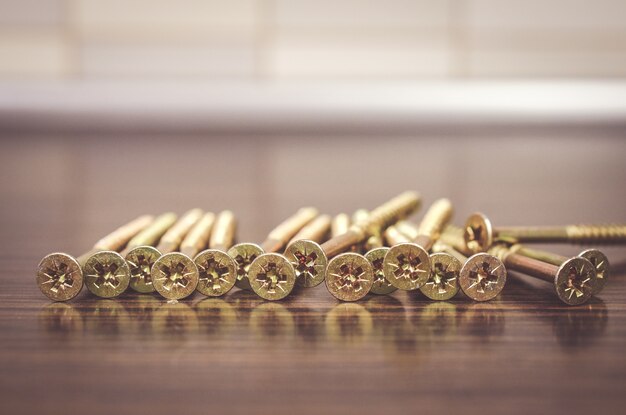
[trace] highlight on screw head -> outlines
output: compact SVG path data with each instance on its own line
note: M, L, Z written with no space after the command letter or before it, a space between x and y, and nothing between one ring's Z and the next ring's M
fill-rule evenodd
M425 284L430 276L431 266L428 253L419 245L412 243L401 243L391 247L385 256L383 264L383 269L385 277L394 287L404 290L413 290L417 289Z
M250 265L256 258L264 253L263 249L259 245L251 243L239 243L230 248L227 253L233 258L237 265L237 276L235 284L238 288L242 289L251 290L251 286L248 277L248 273Z
M326 270L326 286L330 293L336 298L343 301L355 301L361 299L370 291L374 278L372 265L364 256L354 253L345 253L337 256L330 260Z
M589 249L580 253L578 256L589 260L596 270L596 280L593 289L593 295L596 295L603 290L609 278L610 272L610 266L609 261L605 254L596 249Z
M479 253L470 257L462 267L459 276L459 284L462 291L470 298L476 301L487 301L493 299L501 292L505 285L507 277L507 272L505 267L501 260L492 255L484 253Z
M199 272L199 281L196 290L207 296L215 297L224 295L234 286L237 276L237 263L227 254L221 250L213 249L207 249L196 256L194 260Z
M594 288L596 281L596 269L590 261L581 257L575 257L566 261L559 267L554 279L555 289L560 300L569 305L578 305L586 303L592 297Z
M267 300L279 300L285 297L292 291L295 284L296 276L295 270L291 264L284 256L274 253L261 254L251 263L248 273L248 277L252 290L260 297Z
M151 270L152 282L156 291L166 299L178 300L187 297L193 293L198 285L199 275L198 270L194 262L188 256L176 252L162 255L154 264Z
M383 267L384 258L389 249L388 247L380 247L372 249L365 254L365 258L372 264L374 280L370 292L374 294L383 295L388 294L397 290L385 277Z
M81 290L83 286L83 272L77 260L71 256L63 253L53 253L44 257L39 263L36 278L37 284L43 294L53 301L67 301L75 297Z
M119 253L112 251L100 251L88 258L83 266L85 284L89 290L93 294L103 298L111 298L116 297L123 293L128 287L130 282L130 270L128 265L124 259Z
M324 281L326 268L328 263L327 257L319 244L310 240L297 240L290 244L285 250L284 255L290 262L294 269L296 274L296 284L308 288L317 286Z
M493 230L491 222L483 213L475 213L470 215L466 221L464 228L464 238L468 249L473 253L486 252L493 243Z
M462 264L457 258L447 253L439 252L430 255L431 265L431 273L427 282L419 289L425 296L433 300L444 301L452 298L459 292L459 285L458 280Z
M155 262L161 257L161 253L155 248L151 246L139 246L129 251L125 258L130 270L130 287L134 290L140 293L150 293L155 291L152 282L151 269Z

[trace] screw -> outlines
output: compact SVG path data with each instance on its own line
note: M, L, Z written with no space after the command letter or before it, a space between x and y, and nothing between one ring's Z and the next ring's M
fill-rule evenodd
M554 285L558 298L567 305L577 305L585 303L591 298L596 280L596 272L592 263L585 258L577 257L566 260L561 266L557 266L518 254L519 245L508 247L501 245L496 245L489 251L500 258L508 268L551 283Z
M130 287L134 290L140 293L149 293L155 291L153 286L150 272L153 265L162 254L154 247L165 233L177 221L177 214L169 212L163 214L156 218L154 222L130 240L125 249L121 254L125 258L130 270Z
M94 244L93 248L76 259L68 254L62 253L53 253L45 256L39 263L36 278L37 284L43 294L54 301L66 301L75 297L82 289L84 282L84 276L82 267L91 256L101 251L110 251L120 249L133 235L128 236L132 232L136 233L138 228L144 227L153 220L152 216L144 215L117 229Z
M202 251L193 259L199 271L199 281L196 290L205 295L213 297L224 295L234 286L237 275L237 265L234 259L225 252L228 249L232 246L234 241L236 228L236 220L234 214L230 211L226 210L221 212L216 219L209 242L209 249Z
M323 280L324 272L328 262L321 262L316 260L325 256L319 243L324 241L331 227L332 218L328 215L320 215L315 219L301 229L289 242L284 255L290 262L294 268L296 275L296 284L308 288L319 285Z
M329 261L326 272L326 286L330 293L336 298L343 301L355 301L364 297L371 289L373 282L373 269L372 265L364 256L354 253L345 253L337 256Z
M350 228L351 220L349 215L345 213L339 213L332 219L331 228L331 238L333 238L348 232L349 228Z
M608 258L600 251L596 249L589 249L581 252L578 256L589 260L594 267L596 272L596 280L593 288L592 295L596 295L602 291L605 286L610 274L610 266ZM519 246L516 251L517 254L521 255L558 266L560 266L566 262L569 258L549 252L529 248L523 246Z
M151 269L151 276L154 289L162 296L167 299L176 300L184 298L192 294L198 284L199 276L198 270L193 260L184 254L176 252L182 244L185 236L191 233L192 229L204 217L201 209L192 209L183 215L162 237L156 249L163 254L154 264ZM203 233L193 229L194 233ZM204 222L205 227L207 222Z
M366 240L373 235L379 234L390 225L412 213L419 208L421 201L420 195L416 192L408 191L397 196L373 210L367 218L350 226L346 232L335 236L322 244L320 254L311 265L309 269L319 274L310 277L316 280L323 280L327 274L331 264L328 259L336 256L341 253L351 249L351 247L360 243ZM315 245L306 241L301 241L301 251L312 252L316 249ZM342 259L338 259L339 265L344 260L352 260L352 257L342 257ZM324 272L320 272L324 263L328 264ZM338 266L336 261L334 266Z
M282 255L275 253L280 250L305 226L317 217L318 213L317 209L309 207L300 209L297 213L287 219L270 232L268 236L261 246L264 252L251 262L248 269L248 281L253 291L260 297L267 300L278 300L287 296L292 290L295 284L296 276L295 271L290 261Z
M420 224L417 237L410 242L395 244L390 249L385 256L383 264L384 274L388 281L397 288L405 290L414 290L424 285L429 279L431 272L431 265L428 253L434 242L438 239L441 232L445 226L451 219L453 212L452 203L447 199L439 199L429 208Z
M468 248L473 252L487 251L496 239L510 243L525 243L540 242L586 244L626 244L626 225L570 225L551 227L505 227L493 228L490 220L483 213L473 213L467 220L465 224L465 240Z

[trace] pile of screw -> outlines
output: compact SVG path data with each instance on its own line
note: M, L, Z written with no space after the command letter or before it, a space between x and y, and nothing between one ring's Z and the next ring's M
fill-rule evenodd
M573 225L555 228L494 228L483 214L472 214L462 229L450 224L454 210L449 199L439 199L432 204L418 226L405 220L421 207L421 196L415 192L404 192L370 212L361 209L351 217L343 213L332 218L311 207L301 209L274 229L260 245L252 243L235 243L236 219L231 211L223 211L217 215L197 209L190 210L179 219L175 213L166 213L156 217L144 215L117 229L97 242L91 250L77 258L63 253L49 254L40 261L36 277L39 288L52 301L67 301L78 295L84 285L96 296L107 298L117 297L129 288L141 293L156 293L169 300L178 300L189 296L196 291L206 296L223 296L234 286L252 291L265 300L280 300L289 295L296 286L310 288L325 282L328 292L341 301L357 301L369 293L384 295L398 290L419 290L431 300L449 300L460 291L474 301L488 301L498 296L505 286L508 268L553 283L559 299L569 305L583 304L604 288L610 272L607 257L595 249L590 249L571 259L520 245L533 242L626 243L626 225L592 226Z

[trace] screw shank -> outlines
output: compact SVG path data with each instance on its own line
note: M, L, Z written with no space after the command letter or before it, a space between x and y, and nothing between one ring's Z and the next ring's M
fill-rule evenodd
M433 244L432 248L433 252L443 252L453 256L463 264L467 261L468 257L450 245L440 240Z
M514 253L512 253L505 256L504 261L503 261L506 267L519 272L524 273L551 283L554 283L554 278L558 270L558 266L530 258Z
M436 201L432 204L426 213L419 226L418 233L418 237L413 241L417 244L421 246L427 251L431 248L433 243L439 238L439 236L445 227L451 220L453 213L453 208L451 202L447 199L443 198Z
M99 250L108 250L119 251L136 235L152 223L154 217L150 215L143 215L124 225L118 228L95 243L93 248Z
M297 240L301 240L305 239L314 241L315 242L321 243L328 233L330 229L332 220L329 215L320 215L308 224L301 229L288 243L291 243Z
M535 259L540 261L545 262L558 266L562 265L568 258L560 255L545 251L533 249L527 247L521 246L517 249L516 253L520 255Z
M565 227L501 227L494 229L494 235L497 239L509 241L533 243L534 242L557 242L561 243L569 241L569 237Z
M266 253L274 253L280 251L281 248L285 246L292 237L307 224L313 220L318 214L318 210L312 207L309 207L301 209L295 214L284 221L271 231L268 235L266 239L261 245Z
M181 243L180 252L191 258L195 257L195 255L207 246L210 235L215 219L215 214L207 211L188 233Z
M203 214L202 209L192 209L183 215L183 217L170 228L162 237L157 248L163 254L176 251L184 238L191 229L201 218Z
M145 245L154 246L165 233L177 220L177 214L170 212L158 216L151 224L140 232L128 242L125 249L125 253L136 247ZM125 254L121 255L125 257Z
M236 219L233 213L228 210L224 210L218 215L211 233L209 244L210 249L218 249L225 252L233 245L236 231Z
M388 226L410 215L420 207L421 203L421 197L417 192L407 191L393 198L387 202L374 209L369 216L362 221L352 225L358 227L367 237L378 233L382 233Z
M407 243L412 241L412 239L408 237L404 234L400 232L396 226L390 226L385 230L384 235L387 242L390 246L396 245L402 243Z
M361 242L365 239L364 233L357 229L350 229L349 231L343 234L336 237L332 238L321 245L322 249L328 258L331 258L349 249L353 246Z
M335 216L332 220L331 225L331 237L333 238L337 236L341 235L349 231L351 221L349 216L345 213L340 213Z

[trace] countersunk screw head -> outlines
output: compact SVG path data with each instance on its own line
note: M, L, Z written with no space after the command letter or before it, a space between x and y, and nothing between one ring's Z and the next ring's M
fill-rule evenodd
M459 284L464 293L473 300L478 301L487 301L493 299L501 292L505 285L507 277L506 269L501 260L492 255L484 253L479 253L470 257L466 262L461 269L459 277Z
M198 270L194 262L188 256L176 252L163 255L156 261L151 270L152 280L155 290L165 298L177 300L184 298L192 294L195 290L198 284L199 276Z
M391 247L385 256L383 264L384 275L389 282L395 287L404 290L413 290L417 289L425 284L429 277L431 272L431 267L429 255L423 248L414 243L402 243Z
M130 272L130 287L134 290L140 293L150 293L155 291L152 283L151 270L155 262L161 257L161 253L155 248L151 246L139 246L128 252L125 259L129 266Z
M369 251L365 254L365 258L372 264L374 279L370 292L379 295L385 295L398 290L385 278L383 269L384 257L390 248L386 247L378 247L380 248L375 248Z
M576 257L566 261L559 267L554 280L557 296L565 303L569 305L578 305L587 302L593 294L594 286L596 282L596 269L590 261L584 258Z
M459 289L458 279L462 265L460 261L452 255L445 253L434 253L430 255L431 267L432 270L427 282L419 290L427 297L433 300L444 301L453 298L457 293Z
M589 249L580 253L578 256L586 259L590 261L595 268L596 272L596 279L595 284L593 288L593 294L594 296L601 292L604 288L609 278L610 270L610 266L608 258L600 251L596 249Z
M248 277L249 268L251 264L256 258L264 253L263 249L259 245L251 243L241 243L233 246L227 252L229 256L234 259L237 265L237 276L235 284L238 288L242 289L251 290L250 283Z
M111 298L116 297L123 293L128 287L130 282L130 270L128 265L124 259L119 253L112 251L101 251L88 258L84 265L83 270L85 277L85 283L90 292L102 298Z
M481 213L475 213L470 215L465 224L464 229L464 238L468 249L473 253L486 252L493 243L493 228L490 220L486 216Z
M297 240L289 245L285 251L284 256L289 260L295 271L296 275L296 284L308 288L317 286L324 281L326 268L328 263L327 257L319 244L313 241L307 240Z
M329 261L326 272L326 285L330 293L339 300L346 301L355 301L364 297L370 290L373 283L373 268L370 262L364 256L354 253L345 253L337 256Z
M194 260L199 272L199 282L196 290L207 296L215 297L224 295L234 286L237 276L237 264L230 256L221 250L213 249L207 249L196 256Z
M83 272L77 260L69 255L62 253L53 253L44 257L39 264L36 278L37 284L43 294L54 301L66 301L75 297L81 290L83 286Z
M251 286L254 292L262 298L268 300L279 300L287 296L292 290L295 284L296 276L295 270L291 264L286 258L279 254L273 253L267 253L259 256L253 261L249 268L248 277Z

